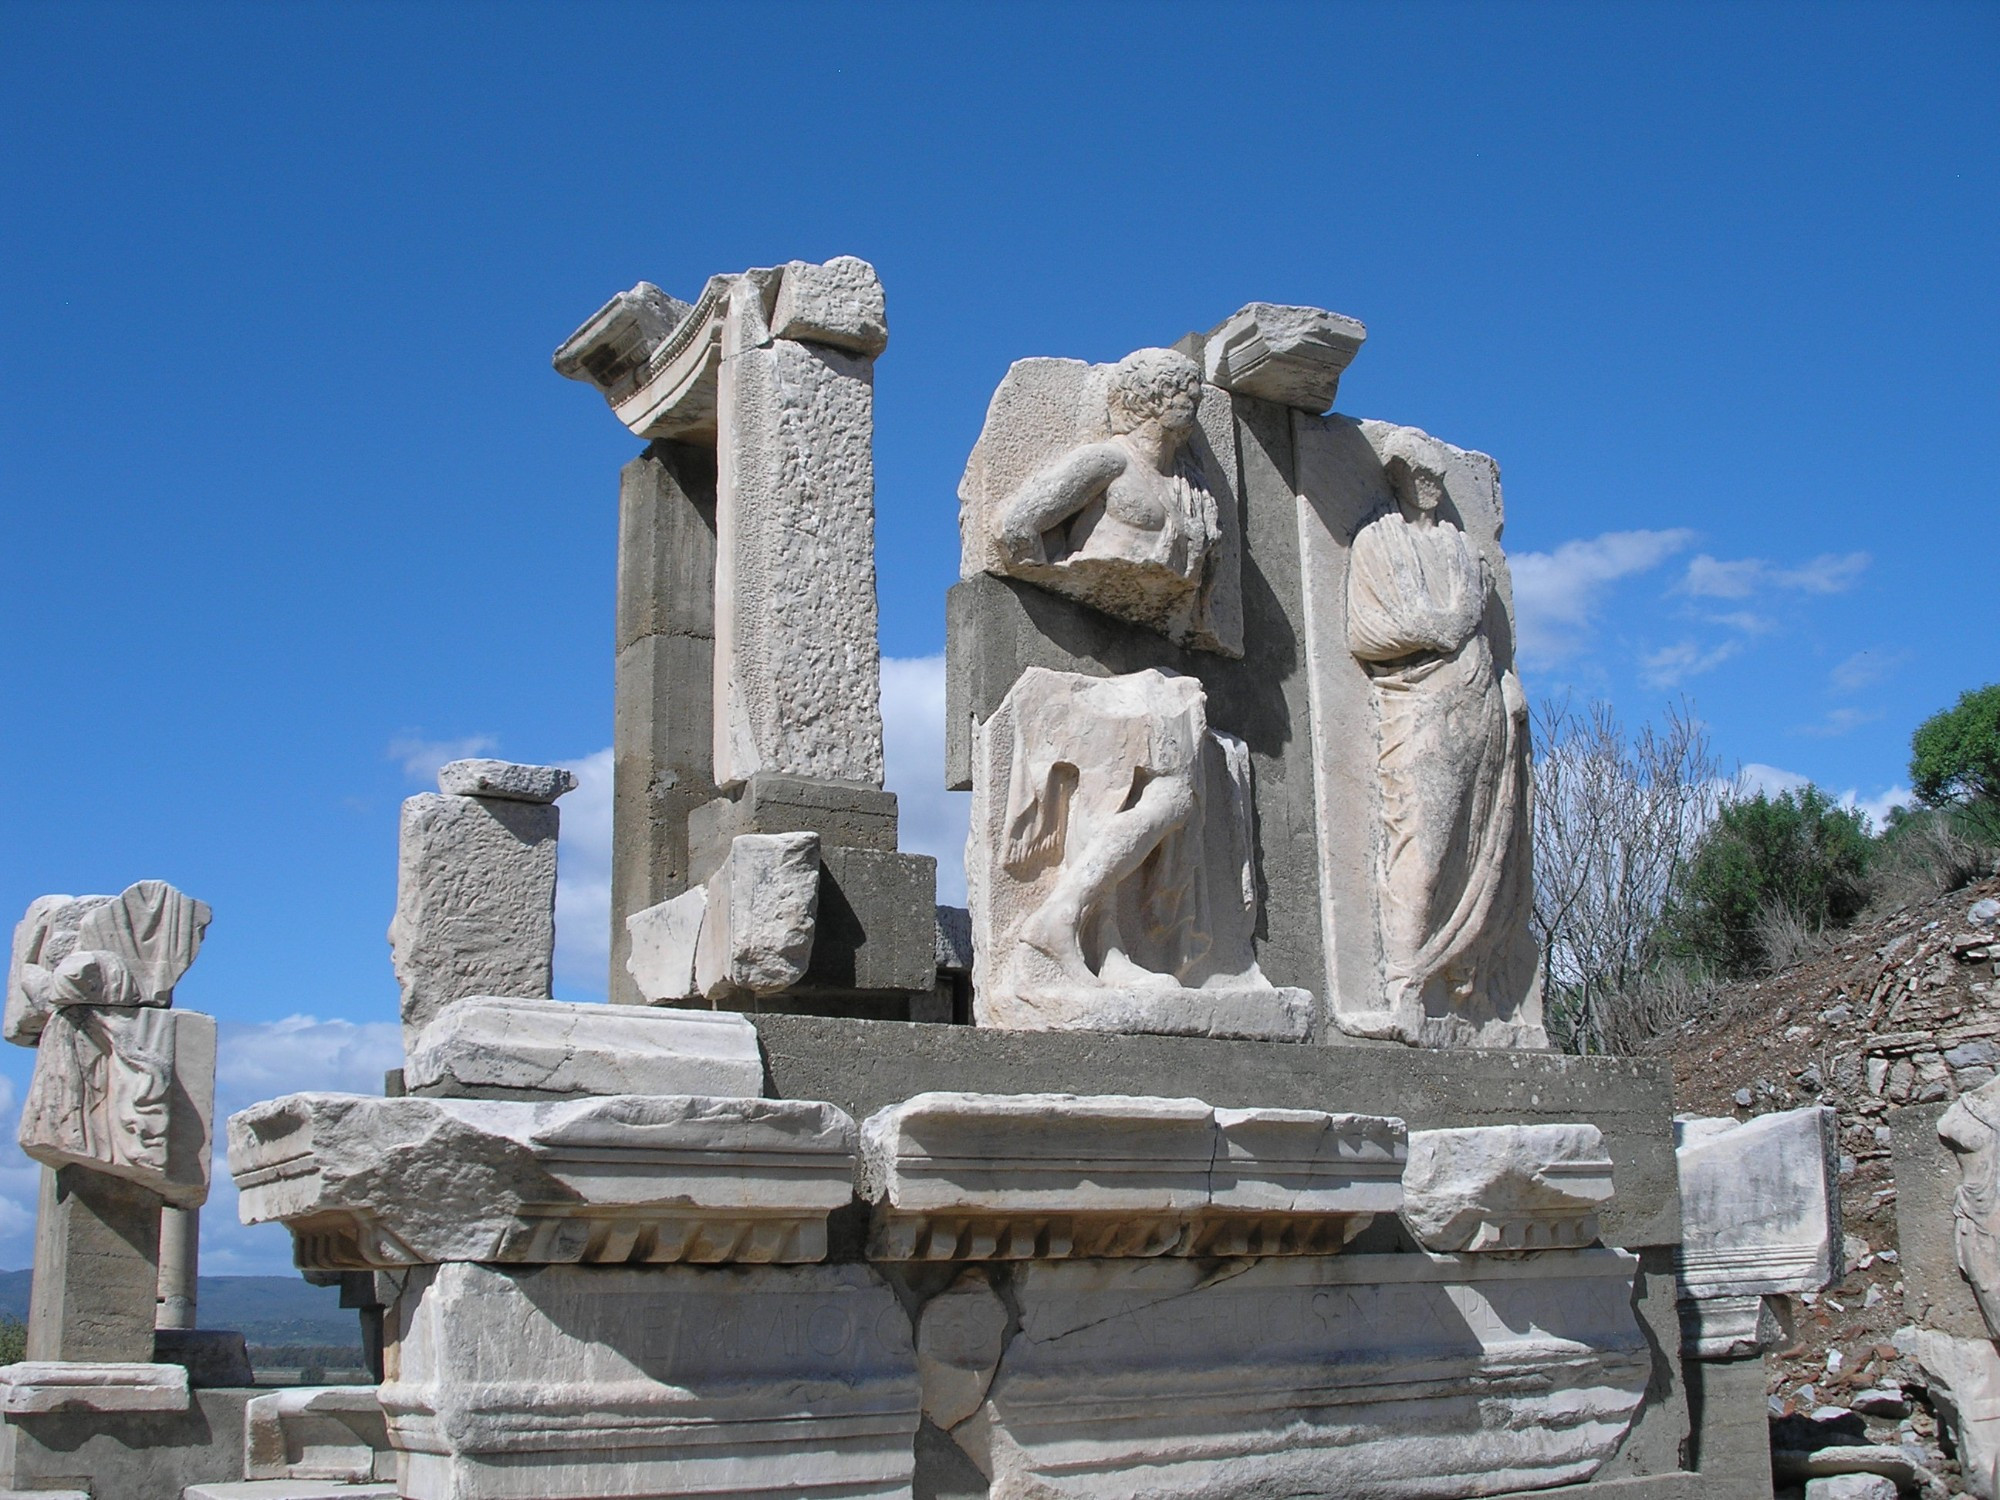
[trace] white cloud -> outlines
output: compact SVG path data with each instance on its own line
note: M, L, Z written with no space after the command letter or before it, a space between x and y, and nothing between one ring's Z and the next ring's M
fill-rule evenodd
M613 751L608 747L564 764L577 775L578 787L561 799L556 910L555 978L559 988L569 994L602 999L608 983L612 829Z
M1837 708L1829 712L1824 719L1812 724L1798 726L1795 732L1815 737L1830 738L1842 736L1863 725L1878 720L1883 716L1881 711L1871 711L1849 706Z
M1584 642L1609 587L1620 580L1650 570L1691 543L1694 533L1685 529L1608 532L1594 538L1568 541L1549 553L1523 552L1512 555L1509 565L1513 580L1520 652L1524 661L1548 663L1571 656Z
M1768 798L1774 798L1782 793L1796 791L1812 784L1811 779L1802 774L1759 763L1749 763L1740 769L1738 780L1743 795L1747 797L1762 794Z
M1845 693L1859 692L1888 679L1910 656L1909 651L1891 651L1869 648L1850 655L1831 670L1828 680L1833 691Z
M938 859L937 899L943 904L965 904L964 851L969 822L970 794L945 790L944 750L946 721L944 657L939 655L908 659L885 658L881 665L887 787L898 795L901 848Z
M1671 688L1692 677L1709 671L1737 654L1740 649L1740 642L1726 641L1705 651L1692 641L1684 641L1646 654L1640 661L1642 679L1650 686L1657 688Z
M480 755L497 748L497 740L485 734L446 740L426 739L418 729L393 738L385 750L386 758L397 761L406 775L415 780L431 780L441 766L451 761Z
M1866 551L1843 554L1823 554L1796 568L1784 569L1757 558L1723 560L1704 553L1691 559L1677 591L1698 597L1743 599L1774 590L1826 595L1850 589L1871 561Z

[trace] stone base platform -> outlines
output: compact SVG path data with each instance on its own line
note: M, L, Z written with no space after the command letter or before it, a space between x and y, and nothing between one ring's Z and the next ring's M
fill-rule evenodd
M33 1492L77 1490L97 1500L171 1500L189 1486L239 1480L244 1468L244 1406L259 1393L255 1388L196 1389L186 1410L168 1413L66 1411L13 1417L0 1425L0 1485Z

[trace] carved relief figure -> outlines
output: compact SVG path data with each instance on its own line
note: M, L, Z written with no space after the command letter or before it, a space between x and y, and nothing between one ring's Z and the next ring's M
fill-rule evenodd
M995 501L989 513L993 547L989 565L1191 644L1218 650L1203 590L1211 588L1222 534L1216 478L1207 474L1194 444L1203 389L1200 369L1190 358L1171 350L1149 347L1093 372L1078 397L1099 409L1077 414L1077 439Z
M1529 826L1526 819L1526 701L1515 673L1498 669L1484 626L1492 582L1487 566L1450 511L1444 465L1425 434L1404 428L1389 435L1381 457L1396 503L1366 522L1353 539L1347 597L1347 642L1370 676L1378 715L1381 836L1378 857L1380 918L1390 1004L1420 1002L1425 1015L1465 1015L1477 1029L1483 966L1509 950L1526 917Z
M1310 997L1272 987L1257 968L1252 947L1256 894L1251 868L1249 758L1242 742L1210 731L1200 682L1151 670L1108 679L1030 667L982 731L982 758L968 855L975 935L976 999L981 1024L1276 1036L1304 1035Z
M209 908L161 881L137 882L118 897L43 897L32 904L16 930L10 965L4 1028L7 1039L37 1048L36 1066L22 1112L19 1137L25 1152L51 1165L82 1163L163 1189L168 1175L176 1018L169 1013L174 987L194 959L210 917Z
M1962 1178L1953 1198L1955 1260L1974 1292L1990 1334L2000 1340L2000 1078L1962 1095L1942 1117L1937 1127L1941 1140L1955 1155Z

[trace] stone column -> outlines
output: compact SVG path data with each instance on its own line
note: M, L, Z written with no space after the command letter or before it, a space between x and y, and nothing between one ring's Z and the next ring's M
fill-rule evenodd
M715 449L701 445L661 439L626 466L621 475L616 634L613 825L609 998L614 1002L645 1003L626 967L631 945L626 917L682 893L689 884L688 816L716 796L711 758L715 543Z
M32 1361L150 1362L153 1358L162 1208L162 1197L130 1181L81 1167L43 1168L26 1355Z
M200 1208L165 1205L161 1211L156 1329L189 1330L197 1328L199 1224Z

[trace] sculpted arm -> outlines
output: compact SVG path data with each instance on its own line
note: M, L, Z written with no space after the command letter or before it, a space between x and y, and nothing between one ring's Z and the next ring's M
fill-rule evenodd
M1042 540L1043 534L1078 513L1127 467L1127 455L1119 443L1103 442L1082 446L1030 477L1009 501L1000 517L998 540L1006 557L1015 562L1046 562Z

